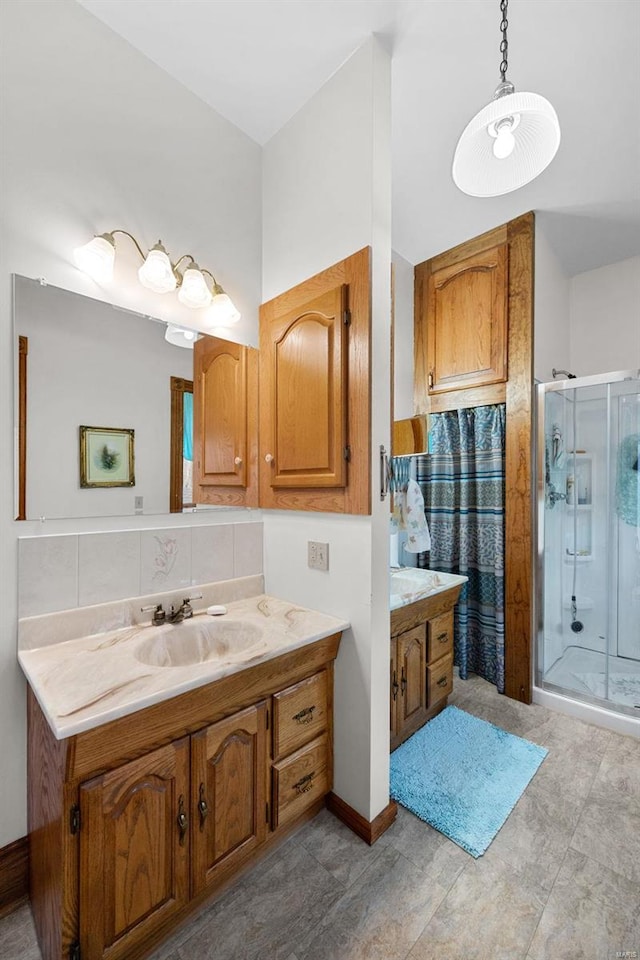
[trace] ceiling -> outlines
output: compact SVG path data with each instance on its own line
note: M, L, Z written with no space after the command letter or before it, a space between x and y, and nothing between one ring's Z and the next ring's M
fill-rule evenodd
M512 194L490 199L471 198L457 191L449 173L455 144L466 123L490 98L499 79L499 0L146 0L78 0L83 6L260 144L265 144L373 32L392 53L393 181L393 247L414 264L526 211L550 211L544 223L569 275L640 253L640 3L636 0L512 0L509 9L509 78L518 89L546 95L558 113L563 137L555 160L537 180Z

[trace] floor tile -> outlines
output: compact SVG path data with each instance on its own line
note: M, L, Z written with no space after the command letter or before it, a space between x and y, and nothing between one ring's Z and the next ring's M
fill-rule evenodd
M209 911L207 921L196 934L181 944L178 950L179 960L253 960L267 957L271 960L286 960L302 938L309 935L344 891L344 886L327 872L302 845L290 842L267 862L259 865Z
M571 842L571 848L585 854L604 866L635 882L640 884L640 800L621 794L613 794L606 799L597 796L589 797L586 802Z
M403 960L444 897L446 892L435 879L428 865L421 870L388 845L377 858L326 915L314 936L296 948L296 956L301 960Z
M370 846L328 811L326 809L306 825L299 835L299 841L331 875L346 887L350 886L379 855L384 848L380 843Z
M520 798L503 826L485 854L486 859L498 858L514 867L521 876L525 875L548 892L552 887L570 844L583 807L583 801L576 799L570 790L563 792L549 790L538 782L537 773Z
M592 788L591 797L606 800L614 796L626 796L640 801L640 741L612 733L611 741L604 755Z
M41 956L37 943L34 925L30 907L25 904L0 921L0 956L5 960L40 960Z
M526 954L546 902L546 895L540 886L524 878L510 865L495 858L491 860L484 857L470 863L460 875L410 953L411 960L523 960Z
M569 851L544 911L530 947L528 960L613 960L627 952L640 951L640 885L631 882L608 870L584 855Z
M472 858L469 854L445 836L404 808L399 804L397 819L385 835L388 843L414 865L422 869L429 868L430 873L439 885L448 891L460 873Z

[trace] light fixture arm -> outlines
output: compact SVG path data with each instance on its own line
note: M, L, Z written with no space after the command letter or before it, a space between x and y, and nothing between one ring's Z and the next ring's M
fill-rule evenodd
M179 284L181 283L183 278L183 274L179 272L178 268L183 260L188 260L190 264L195 264L195 258L189 254L185 254L180 257L172 266L173 271L177 279Z
M201 272L208 275L212 280L213 286L213 290L214 296L224 292L223 288L220 285L217 281L215 277L209 270L205 268L201 268Z
M139 253L142 260L144 261L146 257L139 243L133 235L124 229L117 229L101 235L105 239L110 240L115 245L113 238L115 234L122 234L130 238Z

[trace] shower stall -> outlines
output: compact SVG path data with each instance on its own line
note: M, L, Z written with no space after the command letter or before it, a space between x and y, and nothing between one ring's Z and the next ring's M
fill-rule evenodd
M538 625L535 682L539 701L553 704L557 697L584 705L579 709L567 709L586 719L590 710L617 715L618 728L640 735L640 423L640 371L625 371L538 384L537 421L538 556L536 602Z

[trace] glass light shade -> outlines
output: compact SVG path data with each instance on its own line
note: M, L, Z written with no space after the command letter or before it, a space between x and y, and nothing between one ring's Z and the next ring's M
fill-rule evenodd
M170 260L162 244L158 243L155 247L150 250L144 262L137 272L141 284L146 288L158 293L165 293L176 289L177 281Z
M212 300L208 318L212 325L221 326L230 326L241 320L241 315L230 298L226 293L222 292L215 295Z
M113 276L115 256L115 245L113 239L108 235L96 236L88 243L75 249L74 256L77 267L99 282L107 282L112 280Z
M188 328L183 328L169 323L165 332L165 340L173 345L189 349L193 349L194 342L199 338L197 332Z
M527 92L515 92L496 98L486 106L472 119L464 130L456 147L452 169L453 180L460 190L469 195L478 197L499 196L518 189L534 179L548 166L558 150L560 139L560 128L555 110L543 96ZM506 148L512 145L502 132L501 121L515 117L519 119L508 131L515 141L509 153Z
M197 264L192 264L184 273L181 285L178 292L178 298L181 303L190 308L203 308L209 306L213 297L207 285L204 277Z

